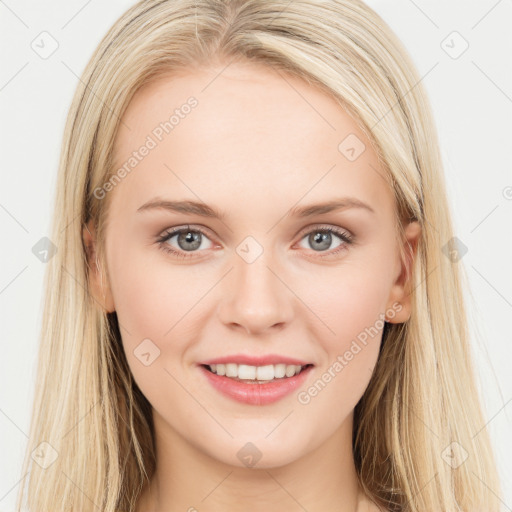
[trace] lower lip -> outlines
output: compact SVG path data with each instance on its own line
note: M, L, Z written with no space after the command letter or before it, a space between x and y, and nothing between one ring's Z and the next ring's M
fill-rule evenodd
M212 386L228 397L240 402L252 405L266 405L278 401L293 392L304 383L313 366L309 366L298 374L292 377L279 379L270 382L262 383L245 383L241 381L234 380L228 377L218 375L208 370L204 367L200 366L201 371L203 372Z

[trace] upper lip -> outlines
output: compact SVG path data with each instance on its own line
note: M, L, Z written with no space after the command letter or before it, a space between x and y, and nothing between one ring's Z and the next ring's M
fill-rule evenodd
M275 354L271 354L260 356L253 356L242 354L233 354L235 355L226 356L208 360L198 363L201 365L226 364L232 363L237 364L243 364L253 366L260 366L281 364L305 366L309 364L314 364L301 360L285 356Z

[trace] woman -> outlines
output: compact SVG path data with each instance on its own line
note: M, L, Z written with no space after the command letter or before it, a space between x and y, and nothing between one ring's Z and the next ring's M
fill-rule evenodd
M176 510L441 511L499 511L498 480L471 367L460 271L434 126L425 93L408 55L386 24L360 1L163 1L142 1L126 12L107 33L85 70L69 113L61 158L52 239L59 249L49 266L36 398L24 473L31 469L26 495L28 510L172 511Z

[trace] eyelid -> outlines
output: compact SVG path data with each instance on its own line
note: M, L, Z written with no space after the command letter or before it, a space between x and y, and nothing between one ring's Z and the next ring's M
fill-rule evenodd
M165 229L158 237L158 240L166 239L168 237L178 234L183 231L189 230L192 231L196 231L201 233L211 239L212 235L210 233L212 232L207 228L199 225L187 224L183 224L185 225L180 225Z
M324 231L332 233L340 239L342 243L337 248L326 251L310 251L317 254L316 258L324 258L335 257L338 253L347 249L350 245L354 244L355 239L355 235L345 228L328 224L323 224L313 223L303 228L294 238L298 236L299 240L295 243L300 243L305 236L315 231ZM206 251L192 251L189 253L169 247L163 248L167 241L184 231L195 231L200 233L210 240L214 246L219 247L209 234L209 229L199 225L185 224L187 225L180 225L165 229L157 239L157 242L162 249L179 258L194 258L194 253L199 254Z
M165 229L158 237L158 240L163 240L169 236L178 234L181 231L186 230L197 231L211 239L211 230L201 225L189 224L184 224ZM347 229L342 227L329 224L313 223L301 229L294 237L295 238L299 236L302 238L304 235L308 234L315 229L320 230L332 230L335 234L337 232L344 234L349 238L354 238L353 233Z
M313 223L300 230L296 236L303 236L310 233L311 231L318 230L318 231L325 230L333 231L334 233L338 233L345 234L349 238L353 238L354 236L352 232L347 229L340 226L333 225L331 224Z

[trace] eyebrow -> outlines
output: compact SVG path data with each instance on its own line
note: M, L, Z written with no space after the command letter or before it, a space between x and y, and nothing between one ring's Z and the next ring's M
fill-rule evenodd
M155 198L138 207L137 212L160 209L181 213L185 213L197 215L210 218L225 219L226 213L203 203L189 200L181 201L174 201ZM328 202L314 204L302 207L293 207L286 216L294 216L302 218L328 213L334 211L344 210L354 208L364 209L372 213L376 213L372 207L360 200L354 197L345 197L332 200Z

